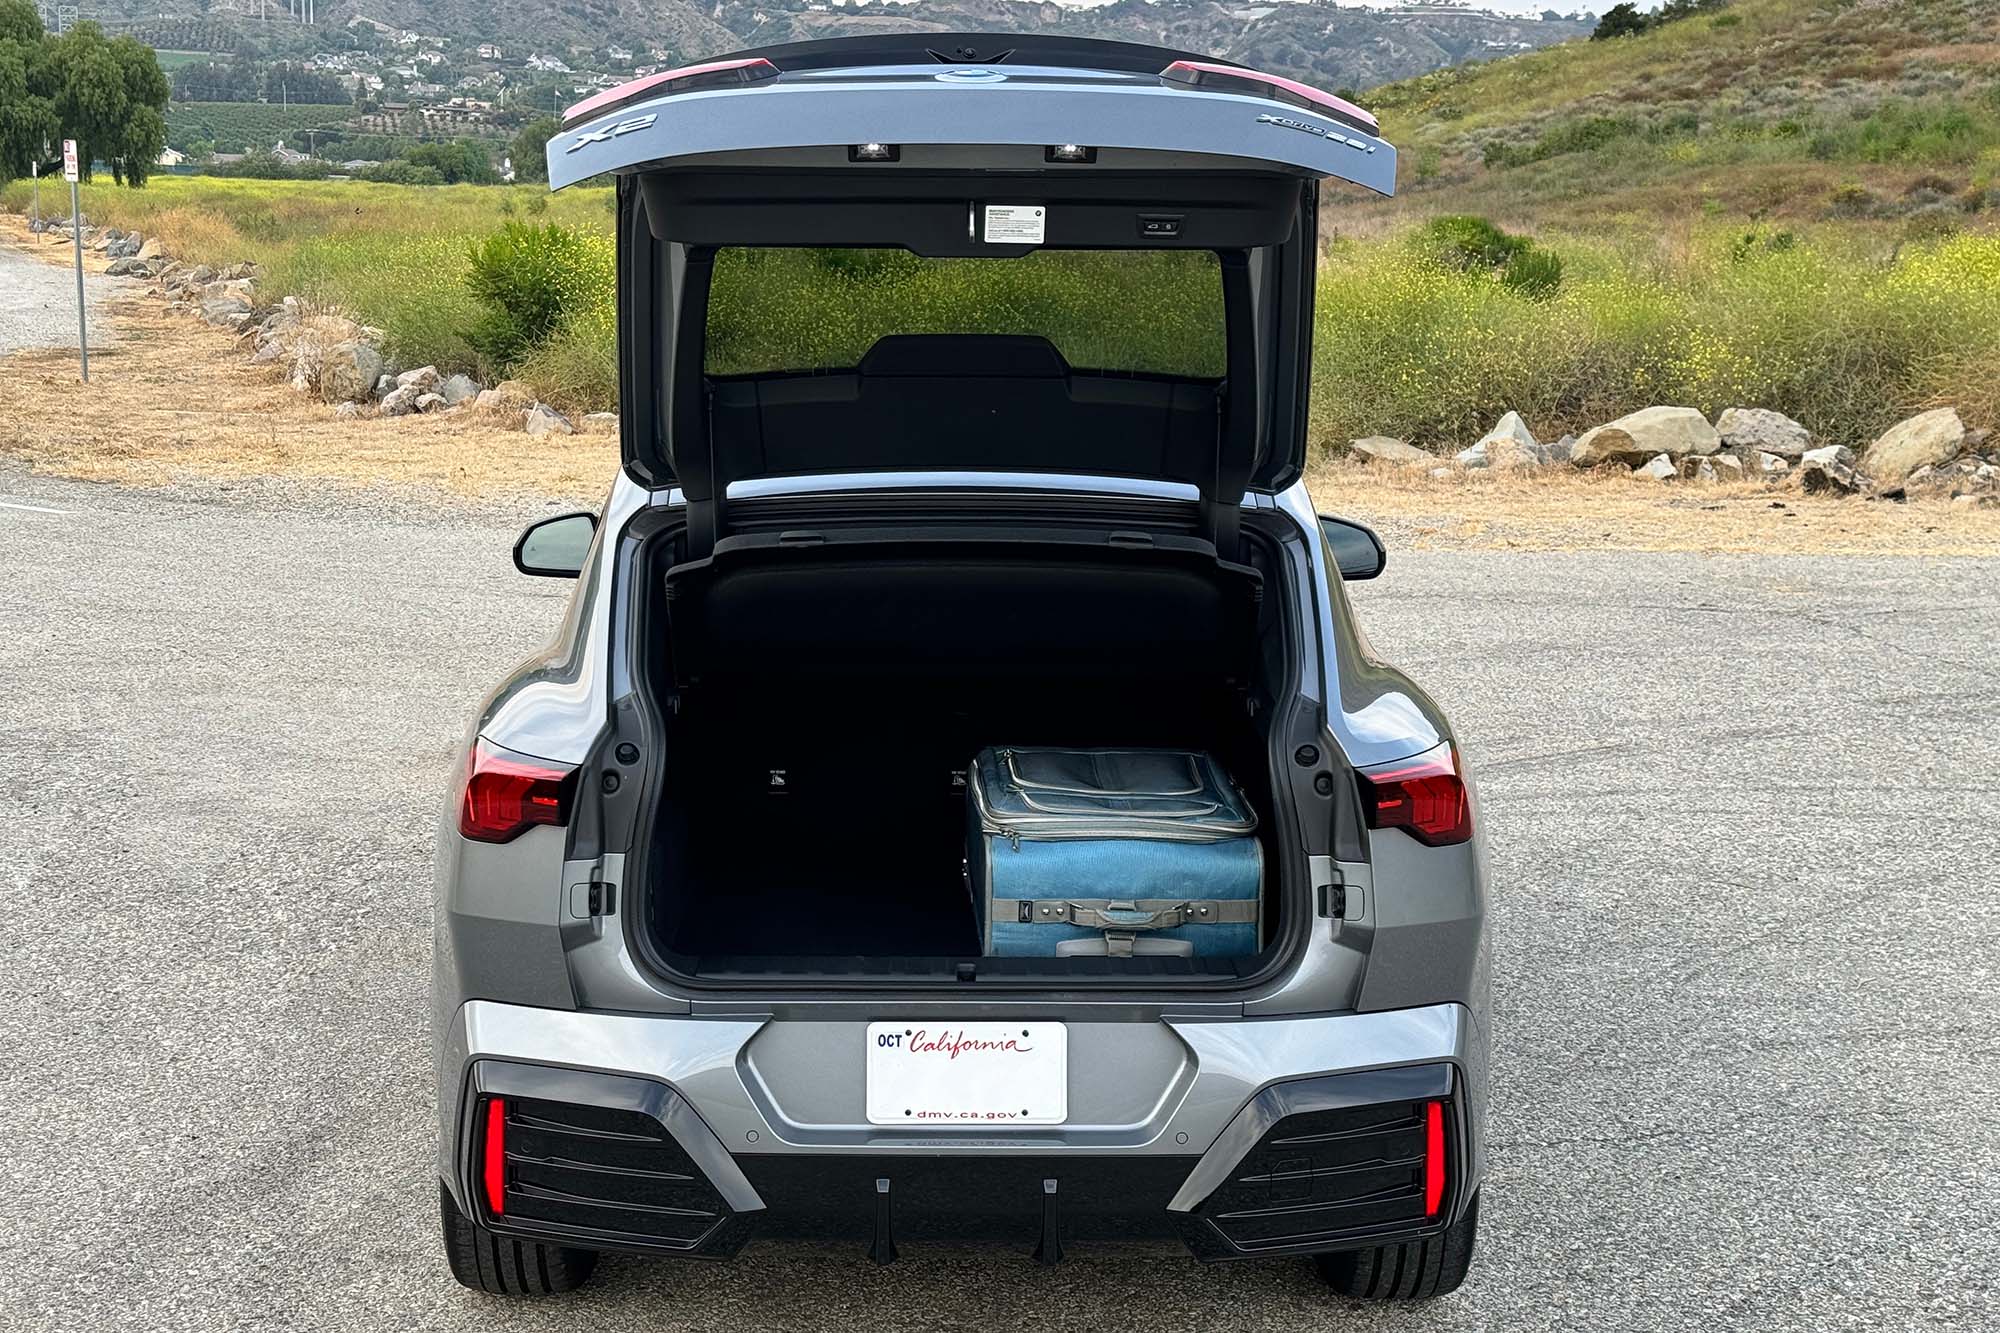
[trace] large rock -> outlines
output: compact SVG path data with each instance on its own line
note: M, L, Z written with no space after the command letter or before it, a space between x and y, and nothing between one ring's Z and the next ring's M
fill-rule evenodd
M1364 461L1372 463L1378 462L1410 466L1432 466L1438 461L1433 454L1395 438L1383 436L1374 436L1350 441L1350 452Z
M379 409L382 416L399 416L409 414L417 409L417 401L423 393L413 385L396 387L381 398Z
M1747 461L1750 468L1756 476L1769 479L1783 476L1790 471L1792 464L1781 456L1765 451L1753 451Z
M417 389L420 394L435 392L441 381L441 376L433 364L400 373L396 376L398 387Z
M515 380L506 380L489 389L480 392L475 396L474 408L497 411L520 412L533 408L537 401L534 391L525 383Z
M165 251L158 237L152 237L147 239L135 249L134 254L136 258L143 260L151 260L164 257Z
M1490 431L1467 452L1477 452L1485 459L1482 465L1503 470L1538 466L1549 460L1548 451L1536 438L1518 413L1510 409Z
M202 319L211 324L221 326L237 322L232 317L249 315L250 305L239 295L229 294L202 300L200 308Z
M583 429L587 431L614 433L619 429L619 418L616 412L592 412L584 415L581 422Z
M1723 447L1746 457L1750 451L1763 451L1787 460L1797 460L1811 445L1811 433L1804 425L1781 413L1766 408L1727 408L1718 418L1715 425Z
M1572 447L1570 458L1576 465L1587 467L1609 462L1641 466L1660 454L1676 461L1684 457L1712 455L1721 449L1721 437L1701 412L1691 408L1655 405L1586 432Z
M573 434L573 428L570 422L559 412L545 404L538 403L526 412L524 426L528 434L538 438L553 434Z
M1671 456L1661 453L1642 465L1633 469L1631 475L1642 480L1665 482L1673 479L1679 475L1678 465Z
M480 391L480 386L468 376L460 373L449 376L441 382L436 391L445 401L446 405L456 405L469 399L475 398Z
M1887 487L1899 484L1920 467L1943 464L1956 457L1965 444L1966 428L1953 408L1940 408L1903 421L1892 427L1866 448L1859 461L1859 470Z
M414 405L415 410L420 413L428 413L439 410L447 406L446 400L440 393L420 393Z
M1801 483L1806 493L1843 495L1856 493L1865 483L1865 478L1856 472L1854 451L1846 447L1835 445L1808 450L1800 457Z
M323 401L333 403L365 399L369 397L376 382L383 372L383 358L379 350L370 344L359 340L346 340L328 349L318 374L318 390Z
M132 258L121 258L111 262L105 270L105 276L124 276L133 275L135 269L139 267L139 261Z

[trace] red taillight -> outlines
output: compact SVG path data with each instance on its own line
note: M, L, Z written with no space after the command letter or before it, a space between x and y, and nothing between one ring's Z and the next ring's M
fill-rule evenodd
M1444 1116L1444 1104L1434 1100L1428 1104L1426 1114L1426 1143L1424 1179L1425 1216L1436 1217L1442 1205L1446 1178Z
M506 1179L506 1147L505 1143L506 1105L503 1098L493 1098L486 1103L486 1121L483 1148L483 1165L482 1178L485 1197L490 1212L495 1215L504 1214Z
M1288 78L1230 65L1202 61L1176 60L1160 72L1161 79L1213 91L1238 92L1264 97L1338 119L1373 134L1379 132L1379 122L1372 114L1342 98Z
M691 91L699 88L749 84L777 77L780 71L773 63L761 56L687 66L660 72L624 83L596 94L568 108L562 117L565 127L579 119L634 99L643 94Z
M1367 822L1373 828L1400 828L1427 845L1440 846L1465 842L1473 836L1470 800L1458 766L1455 749L1448 742L1411 759L1359 771Z
M471 756L459 818L459 833L470 839L491 842L507 842L534 825L564 825L567 821L575 769L518 754L478 741Z

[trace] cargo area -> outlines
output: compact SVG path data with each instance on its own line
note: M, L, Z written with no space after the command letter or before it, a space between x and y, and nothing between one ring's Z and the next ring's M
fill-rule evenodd
M1264 663L1288 661L1261 544L1246 540L1242 564L1223 562L1194 539L1135 550L1086 529L1034 541L966 535L921 543L855 537L796 549L777 540L726 539L712 557L666 571L649 675L663 729L659 783L644 860L644 920L656 960L676 974L706 978L881 974L909 977L1033 973L1232 977L1260 968L1259 957L984 959L967 882L967 765L983 746L1015 745L1168 747L1212 753L1256 809L1263 848L1265 941L1278 927L1269 747L1264 730L1275 697Z

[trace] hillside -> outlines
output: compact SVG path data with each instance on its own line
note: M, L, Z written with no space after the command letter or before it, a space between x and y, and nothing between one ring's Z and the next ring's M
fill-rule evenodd
M1640 36L1567 45L1462 69L1444 70L1370 91L1365 99L1403 152L1403 198L1388 206L1355 205L1334 210L1337 226L1367 233L1440 212L1473 212L1514 223L1589 229L1702 218L1784 222L1837 221L1913 235L1988 225L2000 212L2000 4L1992 0L1737 0L1721 13L1690 18Z
M921 0L830 8L820 0L568 0L552 5L543 0L323 0L315 28L286 22L282 3L267 23L256 19L261 0L215 0L194 14L161 18L162 0L100 0L91 16L161 48L287 58L346 47L345 26L358 16L462 45L490 41L512 50L598 55L613 41L638 50L659 47L676 60L694 59L741 47L888 30L1042 32L1143 41L1225 56L1331 87L1357 89L1462 62L1539 47L1588 33L1588 21L1507 17L1449 5L1415 5L1390 11L1311 3L1228 3L1217 0L1126 0L1086 9L1032 0ZM579 70L594 67L587 59L570 61Z

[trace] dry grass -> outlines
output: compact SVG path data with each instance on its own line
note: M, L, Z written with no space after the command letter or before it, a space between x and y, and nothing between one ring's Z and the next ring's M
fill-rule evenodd
M92 384L79 384L72 350L18 352L0 363L0 454L55 475L127 485L161 486L185 479L310 478L338 485L412 487L468 498L531 495L590 503L600 499L617 465L617 442L611 433L531 439L508 418L494 420L466 410L417 418L338 420L332 409L290 389L281 369L251 364L235 339L136 291L111 303L104 318L116 340L92 356ZM1609 549L1738 552L2000 554L2000 513L1928 501L1904 505L1816 498L1748 483L1706 487L1647 484L1622 476L1571 473L1427 475L1424 471L1337 462L1316 467L1310 483L1321 508L1378 525L1396 548ZM41 256L56 263L66 251L50 244Z
M387 484L425 488L467 499L529 494L592 502L602 497L617 465L617 439L608 432L531 439L512 417L495 420L466 410L420 417L337 419L330 407L290 388L280 367L252 365L234 337L170 309L156 297L137 293L114 300L99 321L111 324L109 345L92 351L90 385L79 383L74 350L22 351L0 362L0 452L39 471L83 479L152 487L190 478L303 477L356 486Z
M1795 482L1771 486L1756 482L1710 484L1649 482L1613 471L1456 472L1440 479L1418 470L1339 460L1314 467L1308 482L1320 511L1366 522L1382 531L1392 549L1630 550L1765 554L1900 554L2000 556L2000 509L1959 506L1938 499L1902 503L1804 495Z

